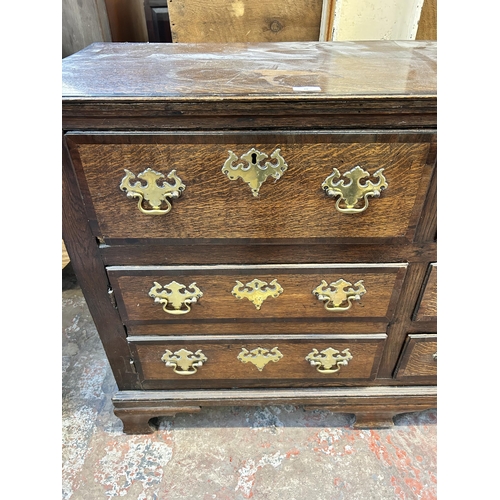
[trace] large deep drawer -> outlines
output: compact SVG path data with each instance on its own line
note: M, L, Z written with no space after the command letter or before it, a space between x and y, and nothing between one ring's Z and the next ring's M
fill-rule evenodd
M296 241L332 240L361 242L373 240L412 239L428 186L435 155L433 144L436 136L431 132L329 132L235 133L221 132L138 133L68 133L66 137L94 233L110 242L147 239L192 241L197 240L233 240Z
M154 325L186 323L192 325L208 322L212 323L245 323L269 321L295 321L306 320L311 323L330 321L389 321L393 314L406 270L406 264L348 264L326 265L305 264L297 265L223 266L115 266L107 268L109 278L122 319L126 325Z
M136 367L145 388L156 389L191 388L276 387L283 386L294 387L340 385L371 380L375 378L386 338L385 334L368 335L309 335L303 338L282 335L274 337L262 336L211 337L197 336L168 338L148 337L130 337L129 341Z

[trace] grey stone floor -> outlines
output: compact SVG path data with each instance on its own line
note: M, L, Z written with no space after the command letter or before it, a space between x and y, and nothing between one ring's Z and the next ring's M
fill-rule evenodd
M220 499L295 500L308 498L316 500L437 499L437 421L436 410L400 415L391 429L357 430L352 428L354 416L323 411L305 411L302 407L288 406L204 408L200 413L160 419L158 431L151 435L131 436L123 435L121 421L113 415L111 397L116 387L97 333L82 293L69 265L63 271L62 308L62 410L62 499L67 500L90 500L120 497L136 500Z

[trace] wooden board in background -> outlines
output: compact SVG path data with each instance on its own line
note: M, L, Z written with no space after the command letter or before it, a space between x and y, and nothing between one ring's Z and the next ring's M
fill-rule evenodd
M420 19L416 36L416 40L437 40L437 0L425 0L421 12Z
M319 38L323 0L261 0L257 2L250 0L214 0L207 2L200 0L169 0L168 4L173 42L186 43L211 42L276 42L299 41L317 41Z

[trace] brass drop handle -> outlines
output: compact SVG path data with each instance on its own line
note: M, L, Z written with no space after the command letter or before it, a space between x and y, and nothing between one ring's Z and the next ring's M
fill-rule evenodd
M163 305L163 310L167 313L175 315L187 314L191 309L190 304L197 302L197 300L203 296L201 290L197 287L195 281L187 287L184 285L173 281L165 286L163 286L156 281L150 290L148 295L153 298L155 303L159 303Z
M329 374L336 373L340 370L342 366L347 366L349 362L353 357L349 350L349 348L345 349L341 352L331 347L330 347L319 352L315 347L305 358L311 365L315 367L317 371L323 374Z
M197 369L203 365L208 359L202 352L201 350L197 350L194 354L191 350L181 349L173 353L167 349L161 358L167 367L174 367L174 372L180 375L191 375L197 372Z
M222 168L222 172L231 180L236 180L240 178L251 187L253 197L258 197L260 187L266 180L270 176L278 180L283 174L287 170L288 166L280 153L280 149L275 149L269 157L277 162L275 163L268 162L262 163L269 156L265 153L261 152L254 148L239 157L231 151L228 151L229 155ZM239 163L234 167L234 162L241 160L245 163Z
M244 285L241 281L237 281L231 292L234 297L241 299L246 298L253 303L256 309L260 311L263 301L270 297L277 298L283 291L283 289L275 278L269 283L256 279L255 279Z
M162 215L170 212L172 206L168 198L178 198L186 187L177 175L176 170L172 170L166 177L174 181L172 185L165 181L160 185L158 181L165 178L164 174L148 168L136 176L146 183L144 184L139 181L134 183L130 182L136 177L129 169L124 169L126 175L122 180L119 189L127 193L127 197L138 199L138 209L143 213L149 215ZM144 208L144 201L152 208ZM167 207L162 210L162 205Z
M283 358L283 355L276 346L270 350L260 347L257 348L250 351L249 352L246 348L242 348L242 351L238 354L237 359L243 363L247 363L249 362L255 365L259 371L262 371L265 366L270 362L276 362Z
M354 300L360 300L361 296L365 294L366 290L363 284L363 280L360 280L353 285L349 282L341 278L335 282L328 284L324 279L312 292L319 300L325 302L325 309L332 312L340 312L349 310ZM356 289L352 287L357 287Z
M364 179L370 176L370 173L357 166L342 175L349 180L346 184L338 169L333 168L333 173L326 178L322 185L328 196L334 197L338 197L335 206L338 211L349 214L362 212L368 208L368 197L380 196L381 191L387 188L388 184L383 174L383 168L376 171L372 176L379 179L376 184L369 180L365 182L360 182ZM363 206L359 206L361 200L364 200Z

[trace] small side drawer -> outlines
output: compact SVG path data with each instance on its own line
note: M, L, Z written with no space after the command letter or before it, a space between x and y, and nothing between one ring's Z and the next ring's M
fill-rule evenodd
M414 321L428 321L437 320L437 264L433 262L430 267L423 290L416 308L413 318Z
M395 378L399 380L412 377L424 377L428 378L437 376L437 334L409 334L406 340L395 374Z
M188 336L171 338L157 337L128 337L135 364L146 389L266 387L297 387L339 385L351 382L372 380L376 376L382 352L387 336L383 334L366 335L310 335L304 338L284 335L274 337L264 336Z

